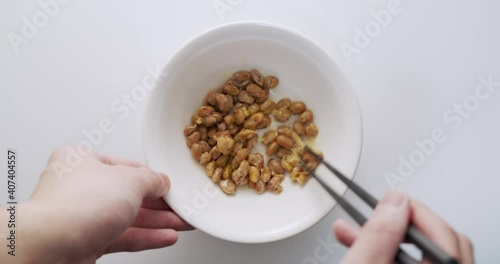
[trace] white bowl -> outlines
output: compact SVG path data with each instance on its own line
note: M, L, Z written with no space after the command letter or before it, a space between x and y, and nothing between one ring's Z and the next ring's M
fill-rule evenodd
M362 125L360 112L355 92L338 67L328 54L314 42L300 33L284 27L260 22L244 22L224 25L207 31L184 45L170 60L163 71L163 76L152 94L146 114L143 134L144 152L149 166L170 175L172 186L165 199L175 212L196 228L221 239L246 243L263 243L287 238L305 230L319 221L333 209L336 203L313 178L303 187L293 183L287 177L283 184L283 192L279 195L268 193L260 195L245 187L238 190L235 196L227 196L205 175L203 167L192 158L183 134L183 128L190 123L190 118L208 91L217 88L236 70L257 68L265 75L276 75L280 80L279 86L273 90L275 99L289 97L293 100L302 100L315 112L315 122L321 130L316 142L328 160L332 162L349 177L353 177L358 164L362 143ZM328 177L329 184L343 194L347 187L321 168L317 172Z

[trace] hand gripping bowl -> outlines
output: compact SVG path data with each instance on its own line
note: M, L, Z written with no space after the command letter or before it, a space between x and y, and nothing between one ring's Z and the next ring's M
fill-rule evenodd
M171 190L164 198L175 212L196 228L221 239L245 243L261 243L279 240L298 234L315 224L330 212L336 203L313 178L304 186L293 184L287 176L283 184L283 192L278 195L269 192L259 195L250 189L240 188L234 197L226 195L205 175L204 168L193 159L186 144L183 128L190 123L190 118L209 90L219 87L233 72L243 69L257 68L265 75L276 75L281 81L275 90L274 100L288 96L293 100L302 100L315 112L315 122L320 130L316 143L326 157L350 178L354 176L360 157L362 142L362 125L360 112L355 92L331 57L313 41L299 33L283 27L259 22L243 22L225 25L206 31L183 46L168 62L156 87L152 92L144 122L143 135L144 151L148 165L155 170L165 172L171 179ZM329 176L328 182L338 191L344 193L346 188L338 179ZM326 175L320 166L317 173Z

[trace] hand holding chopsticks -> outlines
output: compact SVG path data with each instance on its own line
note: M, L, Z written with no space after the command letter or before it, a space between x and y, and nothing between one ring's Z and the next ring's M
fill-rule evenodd
M458 261L445 252L414 226L415 225L410 224L406 234L406 239L408 242L413 244L422 251L423 255L433 263L444 263L449 264L458 263ZM313 151L306 146L306 150L312 154L333 173L357 195L372 208L375 208L378 203L376 199L358 185L352 182L334 167L325 161ZM347 213L361 226L365 224L366 218L347 201L345 200L330 187L323 182L321 178L317 177L313 171L309 171L310 175L316 178L318 181L330 194ZM399 249L396 255L396 261L399 263L420 263L408 255L404 250Z

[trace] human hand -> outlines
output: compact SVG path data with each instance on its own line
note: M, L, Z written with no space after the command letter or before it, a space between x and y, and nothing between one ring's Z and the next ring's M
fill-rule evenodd
M170 182L166 175L154 172L145 166L137 162L114 158L100 154L92 153L86 156L79 165L62 175L57 175L53 168L56 163L65 164L66 150L61 149L54 152L49 160L47 169L41 174L39 183L31 198L19 210L20 244L30 249L30 255L36 256L36 263L95 263L96 259L104 254L122 251L138 251L169 246L177 242L177 231L189 230L193 228L173 212L161 198L170 189Z
M337 238L341 243L350 248L345 257L343 258L342 263L378 263L383 264L394 263L395 256L400 244L403 242L409 222L413 224L446 252L463 264L467 264L474 263L473 250L472 244L468 238L452 229L446 222L420 202L411 199L404 193L396 190L387 193L377 206L372 217L366 223L362 228L353 225L343 220L339 220L334 223L334 232ZM429 261L424 259L424 263L430 263Z

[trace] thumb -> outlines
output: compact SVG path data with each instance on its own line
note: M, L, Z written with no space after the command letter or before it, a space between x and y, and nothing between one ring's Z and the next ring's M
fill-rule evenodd
M157 172L152 171L149 167L142 167L137 169L138 173L135 174L134 181L136 186L139 190L140 193L143 198L152 199L159 198L163 196L169 191L170 187L170 181L167 175L163 173Z
M399 246L402 242L405 236L407 227L409 222L410 210L409 199L407 195L400 191L396 190L387 193L377 206L372 217L366 222L354 243L344 259L342 263L394 263L395 256Z

